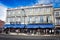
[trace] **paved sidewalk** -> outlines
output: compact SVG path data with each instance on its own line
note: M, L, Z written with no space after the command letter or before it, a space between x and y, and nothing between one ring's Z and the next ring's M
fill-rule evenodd
M28 36L60 36L60 35L56 35L50 34L52 35L45 35L47 34L43 35L34 34L30 34L20 33L13 33L5 34L7 33L2 33L0 34L9 35L17 35Z
M45 35L47 34L43 35L34 34L30 34L20 33L10 33L10 35L18 35L29 36L57 36L55 35Z

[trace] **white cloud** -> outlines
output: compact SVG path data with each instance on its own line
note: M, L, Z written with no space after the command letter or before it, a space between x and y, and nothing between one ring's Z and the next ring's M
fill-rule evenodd
M49 4L53 2L55 0L38 0L37 4Z
M0 20L6 21L6 9L8 9L4 6L0 4Z
M60 0L55 0L55 3L60 3Z

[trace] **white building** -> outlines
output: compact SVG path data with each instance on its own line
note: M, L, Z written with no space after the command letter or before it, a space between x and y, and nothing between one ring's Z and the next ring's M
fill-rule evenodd
M55 23L54 16L53 16L53 6L52 5L35 5L35 6L29 6L29 7L17 7L17 8L9 8L7 10L6 24L25 24L25 26L24 26L25 28L39 28L37 30L42 31L46 33L48 30L52 30L54 28L54 23ZM29 25L29 24L32 24L32 25ZM37 25L35 25L36 23ZM21 27L20 25L19 27ZM43 30L43 29L45 29ZM34 25L33 24L34 24ZM13 26L12 26L13 27ZM8 27L9 28L9 27ZM40 28L40 29L39 29ZM24 31L25 31L25 30Z
M54 18L53 18L53 8L52 5L47 5L47 6L46 5L40 5L40 6L38 5L37 6L30 6L30 7L19 7L15 9L12 8L12 9L7 9L7 18L6 18L6 23L10 23L10 22L13 22L16 23L17 22L17 23L21 23L21 24L28 24L28 23L51 23L51 22L54 23L53 19L54 20ZM47 20L48 19L48 20ZM47 22L48 21L48 22Z

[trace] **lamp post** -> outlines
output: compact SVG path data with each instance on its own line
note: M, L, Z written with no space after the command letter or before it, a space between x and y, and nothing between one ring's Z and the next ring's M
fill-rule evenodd
M26 10L22 9L22 13L24 18L24 27L25 29L26 28L25 23L25 15L26 17L25 11ZM23 30L26 31L24 29Z
M22 11L24 14L23 13L24 21L24 29L25 27L25 18L26 14L25 16L25 10L23 8Z

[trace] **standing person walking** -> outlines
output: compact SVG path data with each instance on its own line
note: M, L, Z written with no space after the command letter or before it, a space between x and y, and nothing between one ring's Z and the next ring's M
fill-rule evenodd
M19 30L17 28L16 32L18 36L19 33Z

